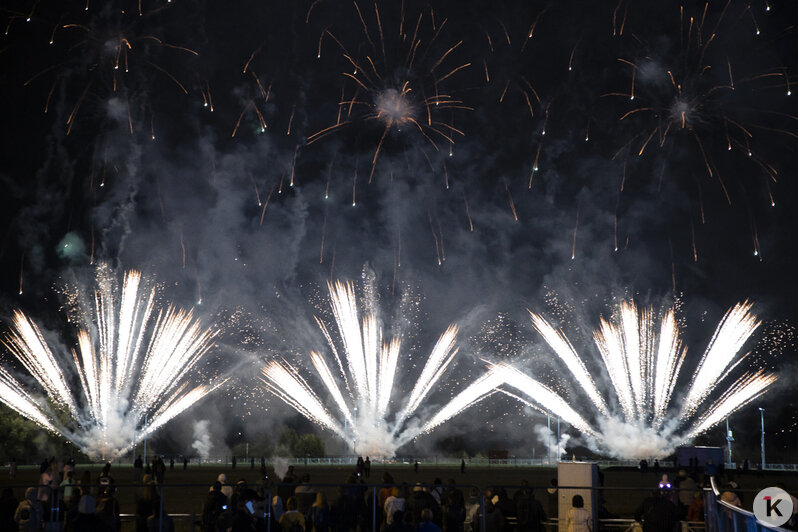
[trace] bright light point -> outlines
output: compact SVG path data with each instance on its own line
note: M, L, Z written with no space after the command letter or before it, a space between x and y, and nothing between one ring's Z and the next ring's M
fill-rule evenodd
M542 135L545 135L546 133L545 128L542 132Z
M584 140L586 141L584 142L588 142L589 141L589 137L586 136Z
M23 293L23 292L21 289L19 292L19 295L22 295Z
M355 207L356 205L356 204L354 201L352 204L352 207Z
M328 194L327 196L326 193L324 198L325 200L328 199Z
M630 100L634 100L634 96L633 94L630 98Z
M208 103L206 101L203 105L204 107L208 107Z
M538 167L536 164L533 168L533 171L537 172L538 171Z
M775 202L771 202L771 207L775 207Z
M791 95L791 91L789 89L786 94L788 95L786 96L790 96Z
M575 258L575 254L572 254L571 260L574 260Z
M617 246L616 248L615 246L614 251L617 252L619 248Z
M572 67L569 66L568 69L570 71L572 71Z
M52 39L49 43L50 45L54 44L54 42Z
M748 151L748 156L750 157L752 156L752 152L750 151Z
M755 250L754 252L754 256L758 256L758 250Z
M26 20L26 22L30 22L31 20L31 19L29 16Z

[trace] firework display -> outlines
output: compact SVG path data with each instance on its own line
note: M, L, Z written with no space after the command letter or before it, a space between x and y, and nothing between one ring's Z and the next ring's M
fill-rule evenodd
M191 312L172 307L158 308L155 289L147 289L140 273L136 271L126 272L122 286L118 285L107 265L98 268L96 287L91 297L85 294L77 334L77 348L72 350L72 360L54 353L37 324L20 311L14 312L12 326L1 342L13 354L39 386L43 394L33 391L5 368L0 368L0 401L41 426L72 441L92 458L113 459L127 452L139 438L145 438L222 384L224 380L192 386L190 377L198 363L212 346L216 331L202 328Z
M716 443L719 422L756 415L754 406L788 410L777 398L794 349L793 252L789 242L795 225L798 119L794 96L798 7L784 0L637 3L627 0L588 2L408 0L219 3L194 0L123 0L93 1L11 0L1 7L0 57L3 146L0 199L3 338L0 400L13 410L95 456L116 457L216 390L208 438L234 446L282 425L322 429L331 451L380 455L429 451L453 431L478 433L479 445L508 446L522 456L534 451L521 433L532 409L564 419L575 442L600 454L627 458L665 454L680 442ZM75 333L66 336L43 328L44 317L66 308ZM555 296L575 321L524 312ZM97 269L96 280L52 295L51 287ZM169 305L139 272L152 272L169 290ZM703 316L715 305L731 309L717 327ZM658 311L630 301L673 301L674 309ZM795 429L771 435L786 450ZM366 271L374 273L364 296L355 289ZM685 302L691 317L680 323L677 302ZM609 306L613 316L584 326ZM307 320L309 302L320 311ZM403 311L386 317L395 302ZM118 282L112 271L130 271Z
M431 430L493 392L497 379L483 376L468 386L427 421L416 419L419 413L428 408L427 400L457 355L456 339L458 328L451 325L439 338L407 396L396 398L398 381L407 376L398 374L402 344L398 338L385 339L378 317L372 312L360 312L352 284L337 282L329 284L330 298L339 337L335 341L326 324L317 318L317 322L327 342L335 363L333 367L320 352L310 352L310 359L318 377L335 406L334 415L297 368L284 361L271 361L261 370L266 389L307 418L341 437L353 451L373 456L393 456L397 449L417 436Z
M736 305L725 314L700 361L685 392L674 394L686 352L680 339L673 308L664 312L657 331L652 308L638 309L632 302L621 302L614 320L603 319L594 334L595 343L600 353L606 375L599 377L605 382L608 378L619 411L615 414L598 390L593 377L566 337L540 316L530 312L533 325L591 401L595 414L578 413L569 401L545 385L508 364L499 364L492 370L499 374L512 393L536 408L559 417L582 432L597 451L621 458L640 458L669 455L681 444L693 439L764 393L777 379L776 375L761 369L751 370L732 382L721 395L713 394L732 370L744 357L740 351L760 324L747 302Z

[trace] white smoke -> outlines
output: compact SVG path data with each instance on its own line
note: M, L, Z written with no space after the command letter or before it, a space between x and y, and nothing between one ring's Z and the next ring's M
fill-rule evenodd
M684 442L685 438L674 431L675 427L666 425L658 429L642 424L631 424L614 417L607 417L598 419L599 429L598 434L609 436L596 439L585 436L588 446L593 450L600 453L635 460L639 459L662 458L673 453L676 448Z
M554 431L549 429L547 425L539 424L534 426L534 430L537 436L539 441L543 443L546 448L546 456L552 456L557 460L561 459L565 453L566 446L571 437L569 434L561 433L559 443L557 440L557 436Z
M275 473L278 479L284 478L288 470L289 464L288 459L281 457L275 457L273 460L273 465Z
M210 420L201 420L193 423L193 435L194 441L192 444L192 448L194 449L201 459L206 460L210 457L210 453L213 446L211 442L209 430L210 428Z

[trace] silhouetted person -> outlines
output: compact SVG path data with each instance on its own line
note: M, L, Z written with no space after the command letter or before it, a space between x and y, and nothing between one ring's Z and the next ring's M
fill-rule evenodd
M202 532L216 532L216 524L221 514L228 509L228 501L226 496L221 493L221 483L216 481L206 497L202 511Z
M14 517L18 504L18 502L11 488L4 488L0 497L0 530L14 530L18 528L18 524L14 521Z
M80 500L78 506L78 513L77 517L66 524L65 532L106 532L106 525L95 515L96 505L95 499L90 495L83 495Z
M431 509L425 508L421 513L420 522L416 528L417 532L441 532L441 528L433 522L433 513Z
M134 481L137 483L141 482L143 474L143 463L141 455L138 455L134 462Z
M306 521L304 516L297 509L297 500L293 497L289 497L286 503L286 511L281 517L279 521L281 532L301 532L305 530Z
M535 498L533 489L526 487L518 491L515 497L518 528L519 532L544 532L544 524L546 517L542 504Z

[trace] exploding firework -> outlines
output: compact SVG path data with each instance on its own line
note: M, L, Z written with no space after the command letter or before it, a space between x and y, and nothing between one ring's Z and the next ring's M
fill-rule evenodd
M190 377L198 363L212 346L216 331L202 328L191 312L171 307L157 309L155 288L147 289L140 273L132 270L126 273L121 289L107 266L101 265L97 271L96 286L92 297L79 293L80 313L78 317L77 347L71 350L71 360L51 348L37 324L20 311L14 312L10 329L1 342L16 358L38 385L35 392L6 367L0 367L0 401L50 431L72 441L90 456L111 459L121 456L135 445L136 438L143 438L154 432L222 384L224 380L192 387Z
M451 325L439 338L409 394L396 401L397 374L402 345L398 338L384 339L379 319L373 311L360 312L352 283L329 283L330 301L339 335L335 340L324 321L315 318L334 358L333 367L319 351L311 351L310 358L316 373L331 401L326 403L302 375L299 369L285 361L269 361L261 372L266 389L307 418L337 435L355 452L372 456L393 456L397 449L417 436L431 430L492 393L501 382L495 374L488 373L477 379L424 422L418 418L428 404L427 400L457 355L457 326Z
M334 43L340 50L348 70L342 74L354 87L347 97L345 87L340 99L335 123L309 136L307 140L309 144L353 123L378 124L377 144L372 157L369 177L371 181L381 151L392 134L403 130L416 131L436 152L446 145L450 153L456 137L465 134L454 125L453 110L471 110L447 88L456 75L470 66L470 61L456 59L464 41L443 44L448 19L438 19L431 5L415 13L408 12L404 0L395 13L396 4L374 3L373 10L363 8L355 1L353 16L362 34L358 42L347 45L346 33L336 34L333 27L325 28L320 35L317 54L320 59L324 45L328 41ZM308 14L309 18L317 2L314 2Z
M96 5L88 3L73 11L65 10L64 6L50 2L35 2L28 13L10 15L6 32L15 40L19 40L32 56L49 59L49 64L39 69L24 82L25 86L41 85L47 88L44 109L45 114L61 102L65 102L64 117L67 136L73 132L80 116L87 115L99 120L102 131L118 125L132 135L138 129L146 129L154 141L156 136L155 113L150 96L156 92L154 81L163 78L180 93L188 95L189 87L173 71L186 67L185 59L198 56L197 51L169 41L161 24L167 19L162 15L170 12L171 4L162 4L150 9L144 3L121 0ZM210 93L207 81L199 84L205 103L209 101ZM97 124L92 124L87 130L94 131Z
M798 138L795 128L795 117L783 111L791 93L791 82L786 67L763 51L757 14L750 3L728 1L715 4L707 1L696 13L684 6L671 13L672 27L679 27L672 34L656 36L633 34L636 52L618 58L618 65L627 72L624 90L604 95L626 102L619 116L621 124L634 134L615 155L635 159L651 157L657 167L658 191L666 175L677 174L692 176L690 188L699 190L700 218L705 220L701 189L712 182L720 186L724 197L730 205L735 198L745 201L751 196L751 185L746 176L756 176L756 186L765 185L770 206L776 205L771 186L778 181L778 168L769 162L774 147L783 145L780 141ZM615 34L621 36L632 25L624 15L616 21ZM700 161L700 166L679 166L681 160ZM618 11L627 12L621 0ZM740 172L740 168L750 168L748 172Z
M765 392L778 377L761 369L746 372L719 395L715 393L718 386L745 357L738 354L760 324L748 302L737 304L726 313L693 373L691 381L679 405L674 393L686 353L681 341L673 309L667 310L661 318L657 332L652 308L638 309L633 303L622 302L614 320L602 319L593 336L607 374L600 377L603 382L609 381L617 403L599 390L595 380L565 335L540 316L530 312L533 325L571 374L596 411L594 415L586 416L573 407L571 402L550 388L506 363L495 365L491 371L501 376L508 394L539 410L559 417L582 432L589 444L597 451L621 458L638 458L669 455L676 446L701 434Z

